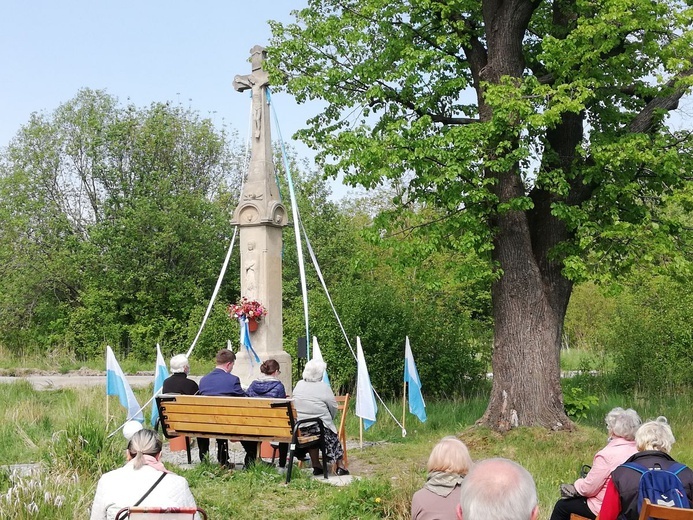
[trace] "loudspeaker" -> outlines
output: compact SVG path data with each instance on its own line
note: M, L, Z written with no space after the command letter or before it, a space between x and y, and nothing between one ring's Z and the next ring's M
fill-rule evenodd
M305 337L298 337L297 354L298 358L301 359L307 359L307 342Z

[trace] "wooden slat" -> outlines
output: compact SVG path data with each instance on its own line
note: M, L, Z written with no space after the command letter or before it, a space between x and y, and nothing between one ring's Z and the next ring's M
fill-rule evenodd
M196 432L213 434L215 433L231 435L236 434L240 435L277 436L290 437L290 430L287 428L277 428L269 426L247 425L232 425L214 424L192 423L176 420L169 423L170 428L180 433L192 433Z
M213 424L232 427L233 425L246 426L270 427L281 428L291 432L291 427L287 417L279 418L254 417L250 416L232 416L210 415L169 414L163 416L165 422L170 424L176 421L183 421L193 424Z
M255 398L220 396L182 395L183 394L162 394L159 398L164 401L171 397L176 403L183 404L193 404L197 406L203 405L208 406L225 406L230 401L234 403L232 406L243 406L251 408L269 408L272 403L282 403L293 402L289 399L277 399Z
M175 403L164 403L161 407L164 413L170 413L192 415L213 415L236 416L246 416L250 415L269 418L288 418L287 408L265 408L233 406L197 406L193 404L189 404L183 405Z

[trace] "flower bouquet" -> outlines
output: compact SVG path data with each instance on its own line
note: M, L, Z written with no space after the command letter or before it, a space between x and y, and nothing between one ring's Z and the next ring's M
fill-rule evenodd
M252 321L260 321L267 313L267 309L262 304L255 300L250 300L243 296L236 304L230 304L227 310L230 318L240 319L245 318Z

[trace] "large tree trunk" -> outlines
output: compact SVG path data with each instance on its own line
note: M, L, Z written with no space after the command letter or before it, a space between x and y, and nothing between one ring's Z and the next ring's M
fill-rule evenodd
M493 256L503 273L492 289L494 323L493 384L489 405L480 422L502 432L517 426L542 426L554 429L572 429L572 423L564 412L561 389L559 356L563 322L572 286L560 273L560 264L549 261L547 256L551 247L566 238L565 227L551 215L551 201L547 194L540 193L532 198L536 206L530 211L507 211L494 218L495 235ZM487 62L478 72L476 84L481 120L493 119L492 109L484 101L483 82L500 83L504 77L521 78L525 68L522 47L522 40L533 11L538 4L528 0L484 0L483 5L487 42ZM519 168L517 164L504 172L487 170L486 175L496 177L494 189L500 203L506 203L526 195ZM575 143L573 139L562 140L556 135L562 148L572 149L565 157L574 157ZM502 140L518 143L518 135L509 122L507 135L502 136ZM581 125L571 127L571 136L580 135Z
M494 285L492 292L494 320L493 383L489 405L480 422L496 430L504 431L517 426L542 426L553 429L572 429L572 424L564 412L561 390L559 356L563 322L571 287L567 280L555 284L547 283L534 256L526 214L522 212L511 212L499 218L494 257L503 270L503 275Z

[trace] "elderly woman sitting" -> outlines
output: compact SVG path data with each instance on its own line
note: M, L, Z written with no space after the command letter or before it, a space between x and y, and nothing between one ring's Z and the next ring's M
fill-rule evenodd
M90 517L91 520L113 520L120 509L138 505L156 507L196 507L195 500L184 477L173 474L164 467L160 460L162 445L161 441L153 430L142 429L133 434L128 444L126 456L128 462L122 467L102 475L98 483Z
M338 438L337 431L333 420L337 413L338 409L336 398L330 387L322 381L326 365L323 361L312 359L306 363L303 373L303 379L298 382L293 391L293 397L298 419L318 418L322 420L324 427L327 460L337 466L336 475L349 475L348 471L344 465L343 458L344 454L342 446ZM314 475L323 475L323 469L319 459L318 448L309 450ZM316 435L320 432L317 424L312 424L300 429L304 435Z
M411 520L433 520L447 518L452 519L456 518L456 510L460 500L460 488L462 481L473 465L466 445L454 436L449 436L443 438L432 450L427 464L428 474L426 484L413 495L411 507Z
M595 455L590 471L586 476L575 481L573 491L574 496L559 500L555 505L550 520L569 520L571 512L593 520L599 514L609 478L612 471L638 450L634 439L641 422L640 418L634 409L613 408L606 416L605 420L608 434L608 444Z
M638 429L635 438L638 451L625 462L638 464L645 470L657 467L666 470L677 462L668 454L676 440L665 416L660 416L656 420L645 423ZM603 504L599 516L600 520L614 520L618 519L638 520L639 516L638 511L639 502L638 497L641 473L634 469L621 465L614 470L606 491ZM690 468L686 467L678 473L678 477L682 483L689 501L693 505L693 472Z

